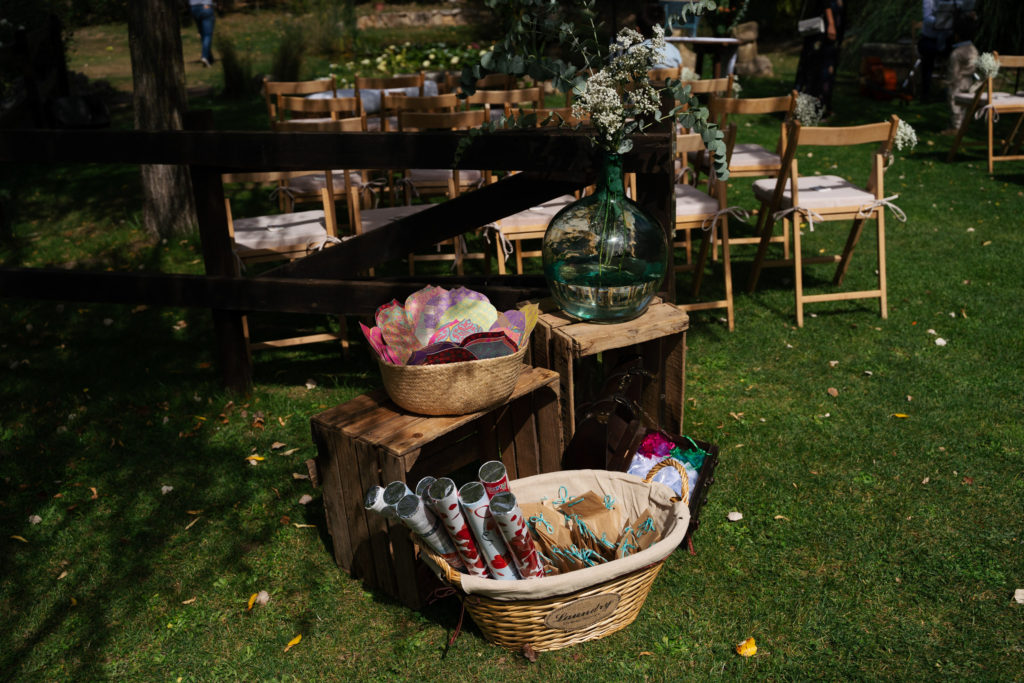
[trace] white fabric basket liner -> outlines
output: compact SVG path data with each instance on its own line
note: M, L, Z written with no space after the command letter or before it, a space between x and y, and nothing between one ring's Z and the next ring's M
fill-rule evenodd
M559 488L565 486L570 496L577 496L592 490L600 496L611 495L625 525L649 508L661 539L645 550L614 561L549 577L511 581L480 578L466 574L459 576L464 593L484 596L498 600L533 600L568 594L606 582L662 561L683 542L690 520L689 507L682 501L671 501L675 494L669 487L659 483L646 483L638 477L624 473L599 470L574 470L543 474L512 481L509 486L520 504L560 498Z

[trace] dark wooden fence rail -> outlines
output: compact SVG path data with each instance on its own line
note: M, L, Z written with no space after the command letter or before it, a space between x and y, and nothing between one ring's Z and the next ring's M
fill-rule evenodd
M228 387L244 390L250 385L252 370L241 319L246 311L316 312L363 315L393 297L402 297L427 283L407 278L365 280L355 276L370 267L424 248L592 183L595 158L586 135L560 130L502 131L476 136L461 157L460 167L523 172L374 231L253 278L240 278L227 230L221 173L245 170L277 170L435 168L451 166L463 134L446 132L325 134L186 131L162 132L0 130L0 163L120 163L189 165L192 177L206 276L113 273L11 268L0 269L0 296L126 303L152 303L210 308L214 317L222 372ZM638 173L638 201L670 230L674 222L672 136L662 133L635 137L633 151L624 156L624 170ZM533 277L458 278L503 303L542 293L542 282ZM671 267L664 288L669 299L675 290Z

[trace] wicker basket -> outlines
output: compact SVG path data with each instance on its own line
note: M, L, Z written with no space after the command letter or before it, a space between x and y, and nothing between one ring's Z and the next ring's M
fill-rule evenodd
M379 361L383 384L389 396L395 404L408 411L425 415L463 415L488 409L501 404L512 394L523 366L522 361L528 348L525 344L519 351L511 355L495 358L435 365L394 365Z
M528 646L535 651L549 651L604 637L625 628L635 620L666 558L683 538L678 532L662 539L634 557L648 556L656 559L622 575L570 592L532 600L498 599L479 594L466 594L463 580L466 576L454 570L441 558L426 548L421 548L421 555L442 581L455 588L467 611L489 641L504 648L518 651ZM643 483L669 491L664 485L649 481L664 466L674 466L681 470L683 482L686 476L681 464L672 457L652 468ZM581 569L561 576L514 582L475 579L496 584L530 584L534 586L593 570ZM513 493L520 482L546 479L565 482L569 472L556 472L510 482ZM684 499L681 504L668 509L684 528L688 527L689 516ZM623 473L601 472L615 478L626 478L638 483L637 477ZM583 480L579 475L597 471L577 470L570 472L575 484ZM677 503L681 500L665 494L665 499ZM602 566L627 562L627 557ZM659 525L667 520L656 520Z

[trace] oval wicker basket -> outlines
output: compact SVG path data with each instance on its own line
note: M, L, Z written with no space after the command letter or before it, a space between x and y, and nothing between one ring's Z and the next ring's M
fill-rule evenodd
M488 409L501 404L512 394L523 366L522 361L528 348L525 344L520 350L511 355L495 358L435 365L394 365L379 361L383 384L389 396L395 404L408 411L425 415L463 415Z
M510 650L521 650L528 645L535 651L549 651L604 637L625 628L635 620L665 560L675 547L664 548L659 559L638 569L572 592L531 600L501 600L478 594L466 594L462 584L462 576L428 548L421 546L421 554L426 556L429 565L442 581L455 588L467 611L489 641ZM684 506L689 494L685 468L674 458L668 458L653 467L643 482L650 484L653 476L663 468L671 465L680 470L684 489ZM558 623L558 616L571 615L575 617L586 613L590 618L574 619L569 627ZM539 475L543 477L565 477L566 471ZM548 581L552 579L531 579L527 582ZM514 480L510 485L514 490L516 484ZM666 541L654 543L653 548ZM669 500L681 501L677 496Z

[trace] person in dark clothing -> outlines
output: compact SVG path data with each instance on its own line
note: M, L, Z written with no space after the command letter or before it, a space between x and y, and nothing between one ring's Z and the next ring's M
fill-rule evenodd
M832 115L832 96L845 27L845 15L844 0L815 0L815 12L809 16L822 15L825 25L825 33L805 37L797 71L795 86L797 91L817 97L821 101L825 117Z

